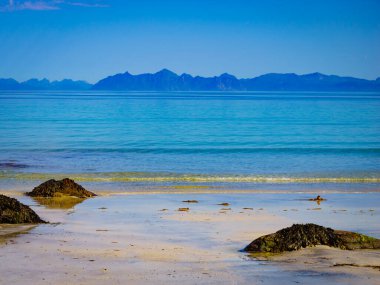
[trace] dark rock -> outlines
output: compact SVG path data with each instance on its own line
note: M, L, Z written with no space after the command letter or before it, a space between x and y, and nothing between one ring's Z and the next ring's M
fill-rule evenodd
M316 201L317 202L322 201L326 201L326 199L321 197L319 194L316 198L311 198L307 200L312 201Z
M346 249L350 250L355 249L380 249L380 240L357 233L344 231L339 231L313 224L294 224L293 226L279 230L275 233L263 236L255 240L246 247L243 251L258 253L281 253L281 252L298 250L302 248L320 245L325 245L342 249Z
M196 200L185 200L181 202L185 203L198 203L198 201Z
M26 195L34 197L58 197L64 195L68 196L72 196L80 198L85 198L97 196L96 194L86 190L80 185L76 183L72 180L66 177L65 179L57 181L53 179L47 181L34 188L31 192L26 193Z
M186 212L190 210L190 209L186 207L187 208L179 208L178 211L181 211Z
M336 230L335 229L334 233L337 237L337 238L341 240L343 244L345 249L351 250L360 249L380 249L380 239L378 239L361 234L353 232Z
M29 223L47 223L41 219L31 208L21 203L15 199L0 194L0 223L12 224Z

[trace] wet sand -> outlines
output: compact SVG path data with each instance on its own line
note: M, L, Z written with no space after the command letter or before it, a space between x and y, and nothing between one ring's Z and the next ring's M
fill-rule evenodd
M380 209L380 193L352 194L326 194L327 200L319 204L305 200L313 195L305 194L286 194L232 193L202 194L188 192L179 194L159 194L107 195L73 203L48 203L17 195L20 201L29 205L43 218L53 223L15 232L12 236L3 236L0 245L0 284L194 284L338 284L378 284L380 279L380 251L346 251L322 247L312 248L264 259L255 259L240 250L250 242L261 235L270 233L295 223L311 222L338 229L357 231L380 239L380 228L378 224ZM197 200L198 203L184 203L185 200ZM177 211L185 206L189 211ZM218 205L229 202L228 206Z

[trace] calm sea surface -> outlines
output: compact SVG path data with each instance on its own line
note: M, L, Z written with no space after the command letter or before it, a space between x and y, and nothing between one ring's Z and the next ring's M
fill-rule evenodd
M66 92L12 92L0 91L0 189L15 187L24 183L34 184L52 177L70 177L96 187L126 189L131 187L191 185L202 185L232 189L265 189L269 188L288 189L298 187L380 191L380 94L370 93L265 93L249 92L227 93L178 93Z

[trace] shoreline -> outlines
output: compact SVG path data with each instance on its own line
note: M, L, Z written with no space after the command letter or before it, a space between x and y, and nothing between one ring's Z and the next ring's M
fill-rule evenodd
M255 188L237 188L224 186L202 185L173 185L167 186L151 185L137 186L129 185L125 188L121 188L116 185L114 185L108 189L101 185L81 183L85 188L90 190L101 196L118 195L143 195L166 194L248 194L303 194L307 195L330 194L371 194L380 193L380 184L376 183L373 189L365 189L361 188L362 184L358 184L357 190L352 190L344 188L345 185L338 185L343 189L335 189L327 186L322 183L316 183L312 186L319 185L318 188L305 189L308 185L303 184L301 189L297 189L296 185L291 184L271 185L265 185L270 188L259 187ZM37 186L39 182L32 182L34 183L26 186L14 186L14 185L1 189L0 187L0 194L7 195L13 195L20 196ZM278 189L282 186L286 186L286 188L281 190L275 190L276 185Z
M82 201L67 208L52 208L26 196L17 196L20 201L29 205L43 218L55 224L39 225L26 233L12 238L12 242L0 245L0 263L5 265L0 268L0 284L70 284L74 283L89 284L102 284L106 282L126 284L216 284L245 284L260 283L272 285L286 280L285 284L304 283L313 284L342 282L348 284L375 284L380 277L380 271L375 268L380 262L380 251L341 251L312 248L284 255L279 259L265 260L251 259L248 254L240 252L243 247L259 236L273 232L295 223L313 222L338 229L355 231L380 238L380 230L377 223L380 213L380 207L377 202L380 198L380 193L360 195L351 193L341 194L327 194L327 200L318 205L311 201L300 200L299 194L230 193L205 194L195 193L182 193L114 195L99 196ZM188 199L199 200L194 204L183 203ZM181 212L179 207L189 207L189 211ZM223 202L230 203L228 207L217 205ZM356 267L370 265L375 267ZM362 260L369 260L367 265Z

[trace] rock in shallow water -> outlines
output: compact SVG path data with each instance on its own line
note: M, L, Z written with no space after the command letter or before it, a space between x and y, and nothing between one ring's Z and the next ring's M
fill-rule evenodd
M97 196L96 194L86 190L80 185L68 178L57 181L53 179L47 181L34 188L31 192L26 193L26 195L34 197L55 197L63 195L72 196L80 198L85 198Z
M339 231L313 224L294 224L293 226L280 230L275 233L263 236L255 240L246 247L243 251L258 253L281 253L281 252L298 250L302 248L319 245L324 245L344 249L380 249L380 240L356 233L344 231Z
M47 223L41 219L31 208L21 203L15 199L0 194L0 223L10 224L31 223Z

